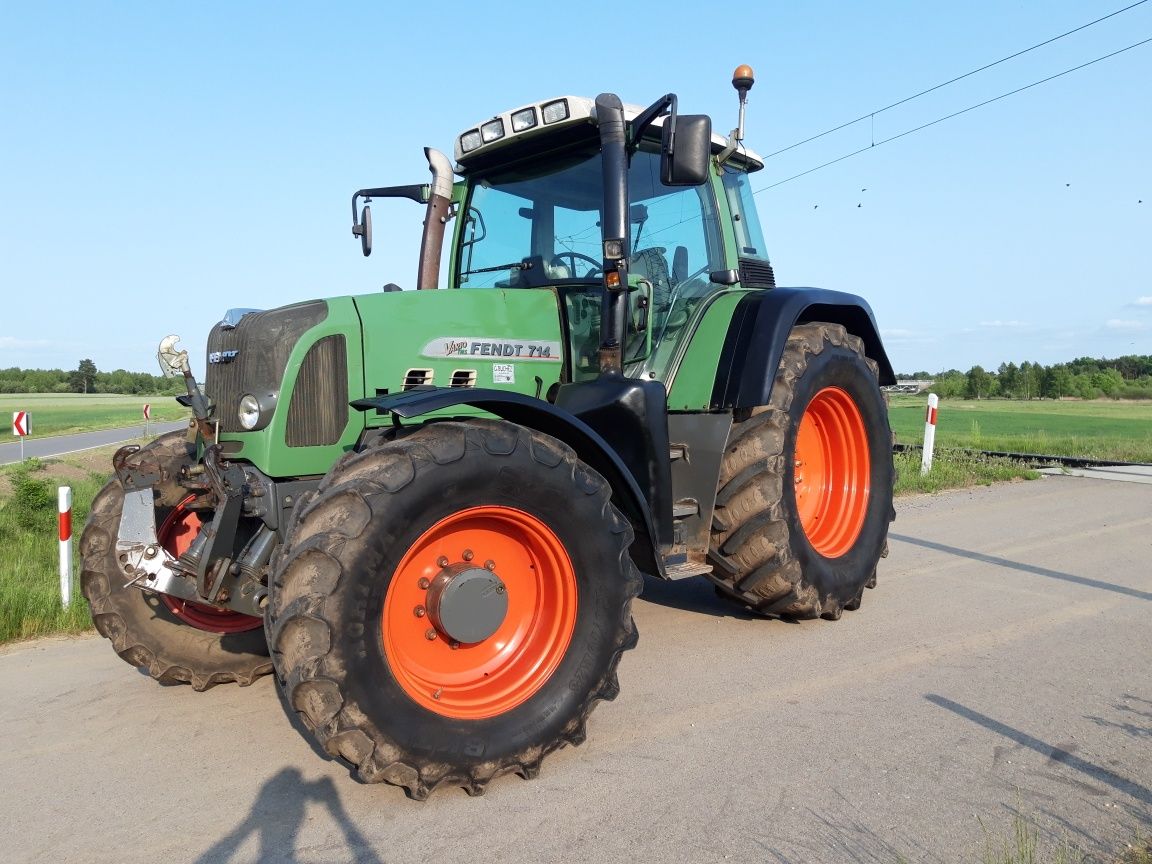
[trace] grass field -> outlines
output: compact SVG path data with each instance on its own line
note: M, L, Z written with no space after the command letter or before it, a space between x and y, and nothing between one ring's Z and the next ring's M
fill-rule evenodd
M29 411L32 421L32 434L34 438L143 424L143 404L151 404L151 418L156 421L178 420L189 416L188 410L178 404L172 396L131 396L107 394L0 394L0 417L9 421L15 411Z
M940 404L937 421L936 444L938 448L964 448L1152 463L1152 402L1070 401L949 400ZM890 420L898 441L907 444L922 444L927 395L895 396L891 399Z

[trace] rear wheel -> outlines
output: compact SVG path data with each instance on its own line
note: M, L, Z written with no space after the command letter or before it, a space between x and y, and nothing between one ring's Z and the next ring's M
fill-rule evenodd
M287 547L273 579L267 626L274 659L289 701L328 752L354 763L363 781L399 784L417 799L441 785L458 785L477 795L493 777L510 772L533 777L547 753L584 740L587 718L597 701L613 699L618 691L616 668L622 653L637 642L630 607L642 581L629 556L632 528L611 503L608 484L554 438L501 421L433 423L405 438L342 459L330 472L312 501L294 514Z
M843 610L859 608L864 588L874 586L877 561L885 554L888 523L892 520L893 463L886 405L878 387L875 364L864 355L862 342L837 324L815 323L795 326L788 340L773 386L770 404L753 410L734 424L723 460L713 526L711 558L716 572L712 576L725 595L762 612L797 618L839 618Z
M245 686L272 669L261 625L262 619L162 595L146 593L128 582L115 556L124 495L120 482L114 478L96 496L80 543L83 565L80 582L97 630L110 641L120 657L163 683L189 682L198 691L231 680ZM175 432L152 441L131 459L152 461L160 468L162 479L156 490L157 540L175 557L185 550L200 529L200 517L187 507L190 497L174 481L179 469L189 459L183 433Z

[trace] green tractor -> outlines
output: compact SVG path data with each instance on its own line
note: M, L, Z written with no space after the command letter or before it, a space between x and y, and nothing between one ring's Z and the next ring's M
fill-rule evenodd
M454 160L428 149L431 183L359 190L352 198L353 230L367 256L372 246L370 199L407 198L426 205L417 289L309 301L271 310L233 310L211 331L202 388L172 336L161 343L161 366L186 378L190 428L115 454L115 478L97 495L82 540L83 586L96 626L124 660L163 682L189 682L198 690L275 671L289 702L326 751L353 764L364 781L396 783L417 799L446 784L479 794L493 777L512 772L532 778L550 751L583 741L591 708L618 695L617 664L637 639L630 603L649 579L707 578L730 601L772 617L837 619L871 588L893 514L891 439L881 385L894 381L869 305L848 293L776 286L749 182L763 162L742 144L744 106L753 73L740 66L733 81L740 95L740 123L727 138L713 134L708 116L679 114L672 93L641 110L611 95L551 99L498 114L458 136Z

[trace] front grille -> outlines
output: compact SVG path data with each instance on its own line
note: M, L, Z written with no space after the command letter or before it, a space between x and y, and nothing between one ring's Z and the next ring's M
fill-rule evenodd
M332 335L322 339L312 346L301 365L293 392L287 421L286 444L291 447L331 445L338 442L348 420L347 352L344 335Z
M739 277L742 288L776 288L773 268L768 260L742 257L739 260Z
M221 432L243 432L236 410L239 400L246 393L270 393L279 391L290 354L304 332L322 322L329 314L325 301L312 301L269 311L249 313L243 316L235 327L217 324L209 334L207 348L209 361L204 382L204 392L214 405L214 417L219 420Z

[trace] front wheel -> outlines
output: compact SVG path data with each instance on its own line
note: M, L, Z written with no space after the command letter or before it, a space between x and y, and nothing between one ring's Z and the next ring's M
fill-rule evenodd
M843 610L858 608L865 587L874 587L877 562L885 554L888 525L894 516L892 504L894 477L887 406L878 386L875 364L865 356L862 341L837 324L812 323L795 326L789 337L774 382L769 405L753 409L734 423L723 459L712 532L713 578L724 595L764 613L794 618L839 618Z
M440 785L458 785L477 795L494 776L510 772L533 777L548 752L583 740L588 715L597 701L614 699L618 689L616 669L622 653L637 642L630 606L642 583L628 553L633 530L611 503L609 485L556 439L506 422L433 423L409 436L342 459L324 480L314 500L294 515L287 547L274 575L267 625L274 661L290 702L329 753L354 763L363 781L399 784L414 798L423 798Z
M161 594L147 593L128 582L115 553L125 493L118 479L113 479L96 495L80 543L83 565L81 584L97 631L110 640L119 657L163 683L188 682L198 691L232 680L244 686L273 670L261 626L262 619ZM189 496L175 481L181 466L192 461L182 432L173 432L154 440L129 459L153 462L161 472L161 481L154 490L158 541L175 558L185 551L201 527L198 515L186 507Z

